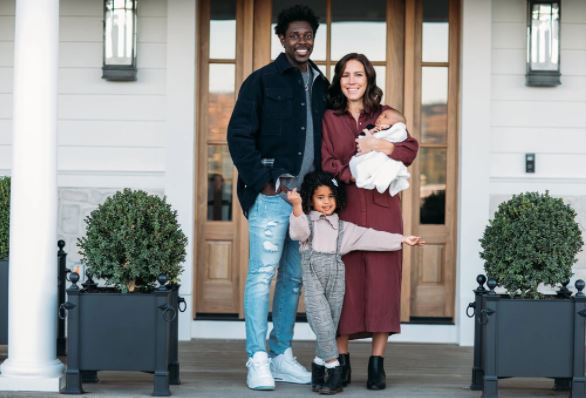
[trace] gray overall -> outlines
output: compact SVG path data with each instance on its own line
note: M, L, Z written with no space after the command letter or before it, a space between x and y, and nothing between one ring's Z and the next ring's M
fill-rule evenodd
M345 270L340 253L343 231L343 221L338 221L338 234L336 246L336 252L328 253L314 251L312 243L313 237L313 222L309 220L310 232L307 249L301 252L301 262L303 274L303 280L306 314L310 326L317 337L316 356L326 361L339 358L336 343L336 335L345 293Z

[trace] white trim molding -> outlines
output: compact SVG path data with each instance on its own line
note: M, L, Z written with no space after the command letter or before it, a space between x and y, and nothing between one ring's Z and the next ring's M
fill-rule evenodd
M391 336L388 341L395 342L434 343L454 344L458 343L458 331L455 325L402 324L401 327L402 332ZM245 340L245 321L223 321L195 320L192 324L192 332L191 337L195 339L228 339ZM315 336L307 322L296 322L294 329L294 340L299 341L311 341L315 340ZM272 323L269 321L268 330L272 330ZM363 339L359 341L368 341L371 339Z

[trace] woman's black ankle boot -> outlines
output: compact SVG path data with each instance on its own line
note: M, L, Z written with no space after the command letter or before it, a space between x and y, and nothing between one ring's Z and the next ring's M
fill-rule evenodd
M343 391L342 384L342 373L343 371L341 366L336 366L333 368L326 368L326 380L324 385L319 391L320 394L330 395L338 393Z
M342 379L343 386L345 387L351 383L351 370L350 357L349 353L345 353L343 354L339 354L339 355L338 359L343 370Z
M368 369L367 389L372 390L381 390L386 388L386 375L384 369L384 358L380 356L370 356L369 360Z
M312 386L312 392L319 392L325 383L325 366L316 364L317 363L312 362L312 368L311 372L312 374L311 378Z

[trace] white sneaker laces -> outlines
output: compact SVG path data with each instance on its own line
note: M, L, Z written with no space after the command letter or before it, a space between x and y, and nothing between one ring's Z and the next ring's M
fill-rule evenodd
M261 362L255 362L251 357L247 362L246 366L250 368L252 366L255 370L260 371L263 373L270 374L270 368L271 358L268 358L266 362L265 361Z

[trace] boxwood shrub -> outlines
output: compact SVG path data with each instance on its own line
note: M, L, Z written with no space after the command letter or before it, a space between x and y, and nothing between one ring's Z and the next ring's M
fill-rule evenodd
M10 207L10 177L0 177L0 261L8 257L9 249L9 229Z
M187 239L179 226L176 213L164 199L139 190L124 189L109 197L85 219L87 230L86 236L77 240L82 263L86 265L89 272L94 276L105 280L107 284L116 286L123 292L133 292L137 286L142 291L154 287L158 274L165 274L171 282L176 283L182 270L181 264L185 259Z
M485 269L489 277L495 278L499 285L505 287L510 294L524 297L539 298L537 288L540 283L554 286L570 279L572 275L572 265L577 261L576 256L583 246L580 227L576 221L576 212L561 199L552 197L547 193L528 192L513 196L511 199L501 204L486 228L480 241L482 248L480 255L485 261Z

